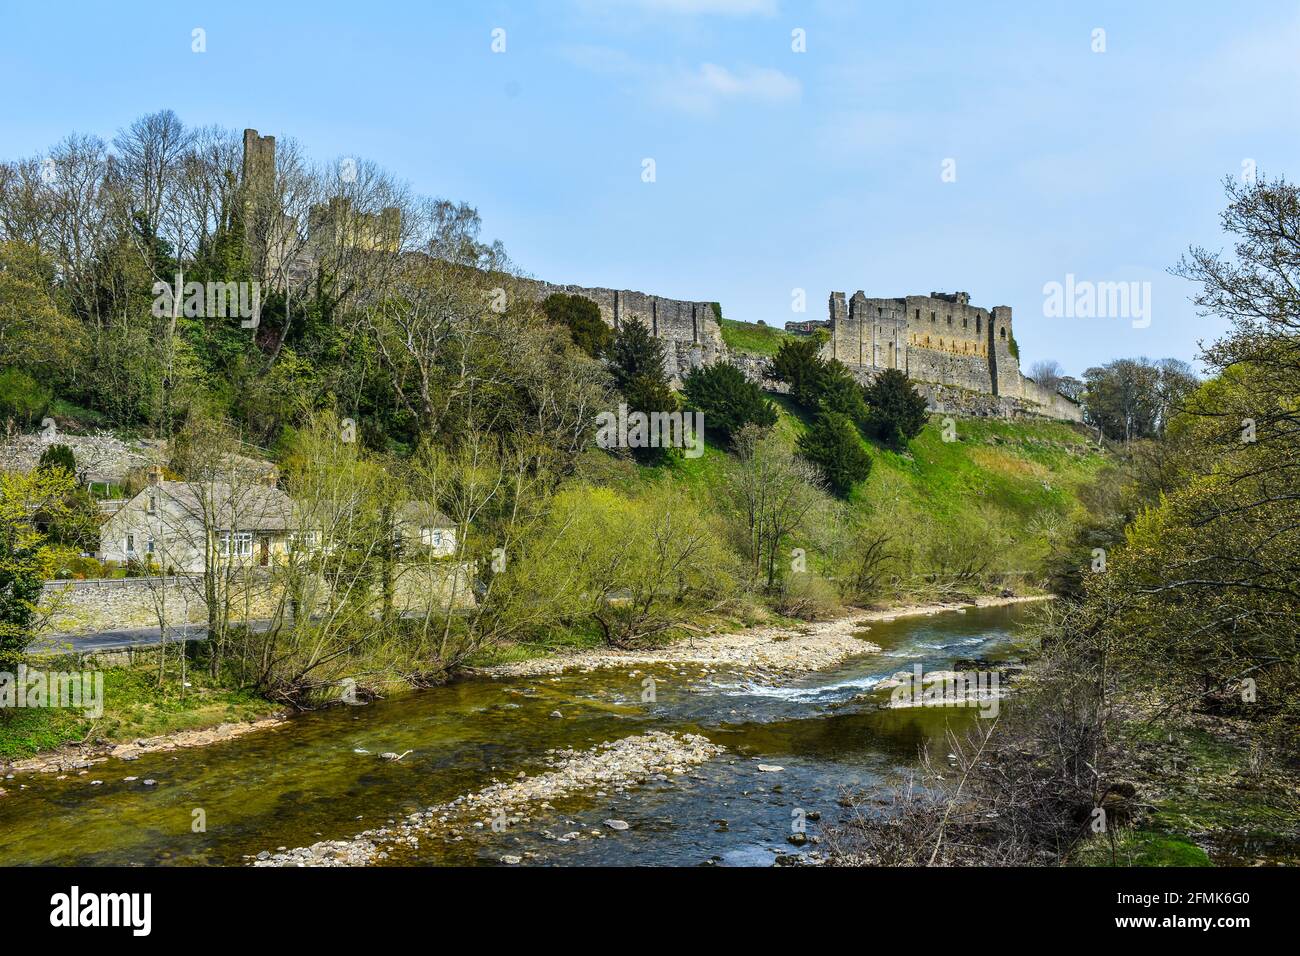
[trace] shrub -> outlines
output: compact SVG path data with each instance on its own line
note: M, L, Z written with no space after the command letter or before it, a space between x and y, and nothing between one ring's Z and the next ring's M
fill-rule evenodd
M865 479L869 475L872 462L851 420L840 412L822 412L809 431L799 438L798 447L801 455L821 468L832 489L841 496L846 496L854 484Z
M786 579L776 601L776 610L787 616L810 621L828 618L836 613L841 607L833 584L812 573L795 573Z
M746 425L751 424L767 427L777 422L777 414L771 403L765 398L759 385L747 379L739 369L728 363L721 362L693 370L683 380L683 391L690 406L703 414L705 429L723 443L730 444L735 434Z
M50 445L41 455L38 464L38 470L47 471L57 468L63 469L70 475L76 476L76 466L75 457L71 449L67 445L61 444Z

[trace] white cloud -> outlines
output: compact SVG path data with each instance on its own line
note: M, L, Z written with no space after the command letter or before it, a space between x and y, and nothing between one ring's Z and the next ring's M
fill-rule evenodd
M709 114L729 103L753 103L763 105L778 105L799 100L803 87L798 79L773 68L743 67L733 69L707 62L696 68L662 66L643 63L616 49L588 45L568 47L563 53L574 65L598 74L625 78L633 88L648 100L666 108L693 114Z
M712 63L705 63L695 70L680 69L661 71L651 82L651 93L654 98L671 107L694 113L710 113L725 103L745 101L773 105L794 101L800 97L802 89L797 79L773 68L741 68L737 72Z

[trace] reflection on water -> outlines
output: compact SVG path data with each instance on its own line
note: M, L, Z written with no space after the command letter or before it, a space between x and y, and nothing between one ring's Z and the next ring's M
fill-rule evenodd
M881 710L861 698L876 682L919 661L929 670L962 658L1004 659L1016 653L1015 622L1032 611L1011 606L874 624L868 638L883 649L779 688L755 684L723 670L643 668L635 678L619 670L529 679L465 681L387 701L305 715L284 727L204 748L103 763L61 782L43 774L5 782L10 795L0 800L0 864L240 864L245 854L342 838L518 774L541 772L548 748L584 748L651 729L700 732L729 749L728 753L692 772L622 794L582 795L503 834L476 832L461 842L432 841L389 862L429 864L496 862L505 854L531 853L530 860L558 863L769 865L777 852L794 852L787 840L797 813L822 815L806 825L809 835L838 817L842 789L880 787L908 770L923 743L976 718L974 709ZM640 703L640 682L648 672L656 678L657 702ZM630 822L630 829L615 834L601 825L611 816ZM207 832L192 833L193 809L206 813ZM379 760L379 752L412 750L396 763ZM781 772L758 771L759 763L781 766ZM557 838L576 830L585 835L563 842Z

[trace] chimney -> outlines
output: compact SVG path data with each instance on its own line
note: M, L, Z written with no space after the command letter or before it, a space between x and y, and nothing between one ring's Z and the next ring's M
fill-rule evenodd
M263 477L264 483L269 487L274 488L278 487L278 481L279 475L277 466L271 465L265 473Z
M163 470L161 466L155 464L150 466L147 473L149 485L157 485L161 483L163 479Z

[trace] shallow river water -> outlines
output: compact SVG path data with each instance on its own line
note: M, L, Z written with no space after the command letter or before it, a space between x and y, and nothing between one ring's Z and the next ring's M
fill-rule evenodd
M466 680L388 701L303 715L278 728L206 747L95 764L85 776L26 775L5 782L10 795L0 802L0 865L45 864L240 865L251 853L341 839L517 775L546 772L545 753L550 748L584 749L651 730L702 733L728 752L683 774L603 797L590 792L561 802L500 834L485 827L456 842L432 840L387 862L406 864L498 864L504 855L524 856L530 864L701 865L771 865L778 854L802 852L788 842L796 814L821 815L806 825L809 837L840 819L845 789L882 792L912 766L923 743L977 718L975 708L884 710L862 696L876 681L920 662L929 671L969 657L1002 660L1019 655L1018 623L1034 612L1029 604L875 623L863 636L882 649L779 687L756 684L728 671L691 666L615 669L532 678ZM656 702L641 703L642 681L648 673L656 679ZM398 763L378 759L380 751L413 751ZM610 817L628 822L628 829L614 832L601 823ZM194 832L195 809L205 813L206 832ZM576 830L585 835L563 842L556 838ZM759 772L758 764L780 766L781 772Z

